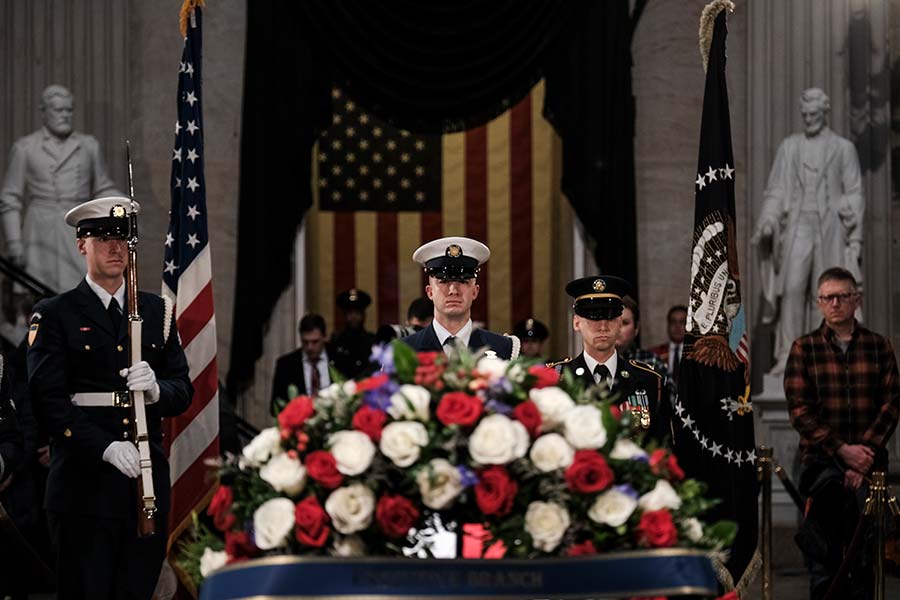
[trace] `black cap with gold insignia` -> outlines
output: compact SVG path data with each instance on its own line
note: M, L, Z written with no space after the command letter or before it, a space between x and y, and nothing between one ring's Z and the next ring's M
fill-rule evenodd
M481 265L487 262L490 257L490 250L485 244L473 239L462 237L445 237L427 243L419 247L413 254L413 260L423 266L426 273L430 276L445 281L463 281L477 277Z
M570 282L566 287L566 292L575 300L573 306L575 314L591 320L609 320L618 317L623 311L622 297L631 293L631 285L625 280L618 277L602 275L581 278Z
M338 295L336 299L336 304L344 311L353 309L364 310L371 304L371 297L365 292L355 288L351 288Z
M543 341L547 339L549 332L545 324L540 321L533 318L529 318L521 321L516 324L513 330L514 335L523 341L528 340Z
M129 217L133 205L135 212L139 212L139 204L126 197L105 197L85 202L68 211L65 218L67 224L76 228L76 238L95 237L102 237L118 239L125 239L129 237Z

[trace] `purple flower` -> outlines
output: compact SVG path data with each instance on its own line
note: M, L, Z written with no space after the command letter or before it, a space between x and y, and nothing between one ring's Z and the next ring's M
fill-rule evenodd
M471 469L463 465L456 465L461 478L461 483L464 488L468 488L476 485L479 481L477 474Z
M370 358L371 362L381 365L381 370L386 373L391 374L396 372L393 355L393 346L389 343L377 344L372 346L372 350Z
M613 489L618 492L628 496L637 501L639 495L637 491L629 484L621 484L613 486Z
M492 399L485 403L485 407L486 409L495 413L504 415L508 416L513 412L513 408L509 404L496 400Z
M384 411L391 407L391 397L399 388L399 384L389 379L385 384L372 390L366 391L363 395L363 402L369 407Z

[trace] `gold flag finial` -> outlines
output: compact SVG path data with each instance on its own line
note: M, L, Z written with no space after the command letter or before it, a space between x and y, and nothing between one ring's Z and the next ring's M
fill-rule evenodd
M186 37L187 33L188 19L189 21L190 13L197 7L203 7L205 3L205 0L184 0L183 4L180 11L179 18L180 32L181 30L182 37Z
M704 72L706 72L710 48L712 40L715 19L722 10L734 11L735 6L733 0L714 0L705 6L701 14L698 33L700 50Z

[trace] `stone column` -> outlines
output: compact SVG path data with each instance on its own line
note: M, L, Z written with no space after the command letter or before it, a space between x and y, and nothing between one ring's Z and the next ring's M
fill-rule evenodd
M757 0L744 5L748 12L747 41L747 198L744 221L750 228L756 223L773 157L783 137L803 130L798 107L799 92L810 87L821 87L831 98L830 127L855 143L861 163L865 209L863 264L865 300L863 312L866 326L887 336L892 332L891 229L889 82L889 29L887 0ZM751 317L757 443L775 446L775 457L791 473L799 436L789 423L781 378L760 381L771 363L772 333L759 325L760 299L759 270L752 247L746 246L749 292L745 297ZM775 519L792 521L797 512L776 484ZM898 436L891 443L892 464L898 465Z

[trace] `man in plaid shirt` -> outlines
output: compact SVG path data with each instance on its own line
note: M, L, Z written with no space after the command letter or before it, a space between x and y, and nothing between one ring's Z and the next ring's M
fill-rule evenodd
M791 349L784 376L784 387L792 424L800 435L800 455L803 467L800 479L800 491L809 498L806 517L796 540L806 556L811 575L811 598L823 598L843 558L843 550L851 538L859 516L859 508L866 495L865 477L872 469L887 470L887 452L885 446L897 424L900 405L900 380L894 351L889 340L861 326L853 317L861 301L856 282L850 271L836 267L825 271L818 280L818 307L824 319L819 329L795 340ZM873 571L866 561L857 560L848 577L841 598L872 598Z

